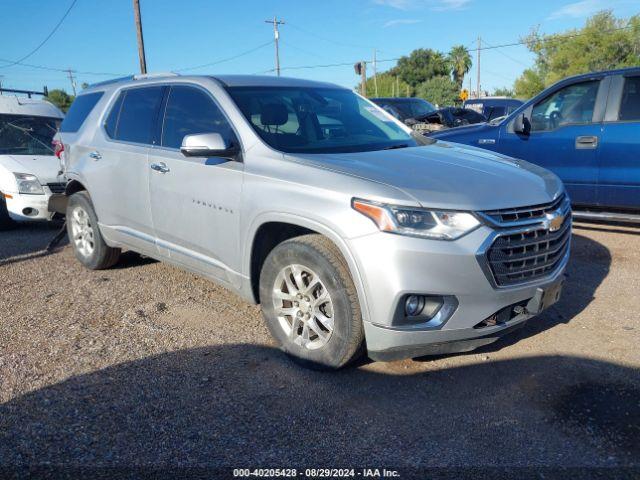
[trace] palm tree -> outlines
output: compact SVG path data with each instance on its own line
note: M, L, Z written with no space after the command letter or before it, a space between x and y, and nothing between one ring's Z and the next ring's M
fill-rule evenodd
M452 47L449 53L449 60L451 67L451 72L453 79L461 90L462 87L464 75L470 71L472 64L472 59L467 49L462 44Z

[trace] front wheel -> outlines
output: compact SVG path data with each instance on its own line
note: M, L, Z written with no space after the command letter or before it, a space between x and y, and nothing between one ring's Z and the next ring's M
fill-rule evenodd
M337 369L349 363L361 353L364 335L360 308L355 287L345 260L335 245L325 237L315 234L293 238L284 242L272 250L265 261L260 278L260 296L264 318L271 333L282 349L296 361L310 368L323 369Z
M118 261L121 249L109 247L104 241L98 227L98 221L90 197L86 191L81 191L72 195L69 199L66 212L67 233L76 257L86 268L97 270L109 268Z
M0 191L0 231L9 230L15 227L15 223L9 215L4 195Z

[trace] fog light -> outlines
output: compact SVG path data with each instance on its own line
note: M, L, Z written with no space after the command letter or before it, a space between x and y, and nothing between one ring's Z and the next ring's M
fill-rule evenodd
M409 295L405 301L405 312L407 316L415 316L419 315L422 310L424 306L424 297L417 295Z

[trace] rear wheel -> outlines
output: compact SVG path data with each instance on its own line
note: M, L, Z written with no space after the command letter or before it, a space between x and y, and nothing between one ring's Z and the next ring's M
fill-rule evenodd
M346 365L361 353L364 336L360 309L355 288L345 260L335 245L324 236L313 234L288 240L275 247L265 260L260 277L260 296L263 314L270 331L282 349L296 361L310 368L323 369L335 369Z
M10 218L7 207L6 202L4 195L0 191L0 231L7 230L11 229L15 227L15 222Z
M97 217L89 196L85 190L72 195L69 200L66 213L68 236L76 257L85 267L94 270L109 268L117 262L120 255L120 249L109 247L105 242L99 230Z

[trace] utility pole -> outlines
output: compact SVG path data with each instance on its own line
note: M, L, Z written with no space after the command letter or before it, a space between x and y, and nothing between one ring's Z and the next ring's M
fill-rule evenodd
M69 80L70 80L73 94L74 98L76 95L76 84L75 79L73 75L73 71L70 67L68 70L67 68L68 76Z
M480 60L481 42L481 38L482 37L478 36L477 45L477 82L476 86L477 90L477 98L481 98L481 92L480 71Z
M378 97L378 87L376 74L377 74L376 52L376 49L374 49L373 54L373 74L374 82L375 96Z
M138 52L139 54L140 70L142 74L146 74L147 72L146 60L142 27L142 22L141 17L139 0L133 0L134 14L135 21L137 34Z
M396 81L396 88L397 96L399 97L401 96L400 91L399 82L399 78L397 75L395 79Z
M274 16L273 20L265 20L265 23L272 23L274 29L275 51L275 68L277 76L280 76L280 71L279 48L279 33L278 26L286 24L283 20L278 20L276 16Z

